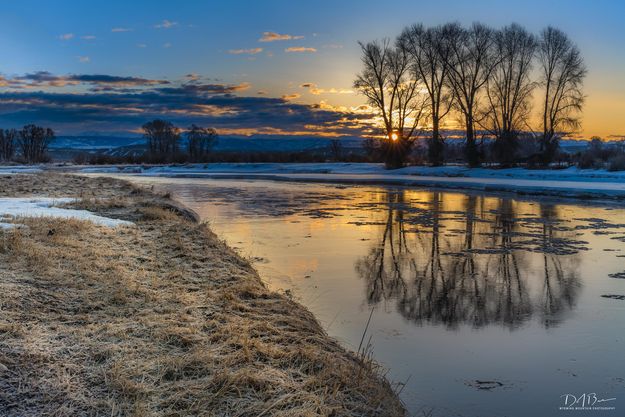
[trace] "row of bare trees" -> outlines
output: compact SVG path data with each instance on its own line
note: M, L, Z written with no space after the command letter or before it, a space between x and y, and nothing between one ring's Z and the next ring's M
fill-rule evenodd
M469 166L480 166L481 158L476 136L480 131L494 139L494 151L499 161L507 164L513 162L521 131L534 131L531 126L532 94L539 88L543 96L539 153L540 163L549 164L557 150L559 138L564 134L579 129L584 97L582 88L586 70L580 51L563 31L549 26L537 36L516 23L497 30L479 23L467 28L455 22L434 27L426 27L420 24L406 27L393 42L388 39L361 44L363 68L353 85L365 96L372 107L379 112L385 138L380 144L388 167L398 167L403 165L415 142L426 125L431 126L427 156L430 163L440 165L443 161L444 139L441 134L441 123L452 114L458 116L466 131L465 156Z
M166 160L176 157L181 153L180 146L180 142L183 134L181 130L171 122L159 119L156 119L143 125L142 129L147 140L149 157ZM184 134L187 140L187 144L186 151L189 158L193 161L200 161L205 160L212 148L217 143L218 135L214 128L203 127L192 124Z
M47 161L48 157L47 153L49 144L54 138L54 133L52 129L31 124L24 126L21 130L11 129L0 129L0 161L10 161L17 158L27 163L35 163Z

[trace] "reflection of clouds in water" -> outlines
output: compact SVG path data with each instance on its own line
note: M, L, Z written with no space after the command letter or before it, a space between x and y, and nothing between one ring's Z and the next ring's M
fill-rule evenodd
M311 273L317 270L319 266L319 262L317 258L297 259L290 261L288 270L286 271L290 276L299 278L308 276Z
M310 218L327 218L339 215L341 211L350 209L349 201L361 194L342 191L337 193L331 189L327 191L320 191L300 189L287 189L276 192L275 188L256 187L244 188L211 186L213 187L200 187L186 187L184 191L195 203L210 202L216 204L221 202L236 205L243 216L250 217L266 216L275 217L281 217L295 215L304 215Z

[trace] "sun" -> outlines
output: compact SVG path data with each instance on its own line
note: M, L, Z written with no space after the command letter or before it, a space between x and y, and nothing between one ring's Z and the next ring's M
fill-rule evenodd
M394 141L398 140L398 134L396 132L392 132L394 133L391 133L390 137L392 141Z

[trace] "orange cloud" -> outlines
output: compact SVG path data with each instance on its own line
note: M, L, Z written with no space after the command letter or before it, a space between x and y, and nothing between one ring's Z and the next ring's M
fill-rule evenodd
M310 47L290 47L285 49L285 52L289 53L296 52L300 53L305 52L310 52L312 53L317 52L317 49Z
M229 50L228 52L231 54L236 54L234 55L243 54L248 54L252 55L257 54L263 51L263 48L252 48L250 49L243 49Z
M295 36L287 34L279 34L275 32L263 32L263 36L257 41L262 42L269 42L287 40L293 40L302 39L305 37L301 36Z
M304 83L299 86L303 88L308 88L309 92L314 95L327 94L353 94L354 92L353 90L345 89L340 89L332 88L328 89L318 88L316 84L312 83Z
M287 94L282 96L282 99L287 101L299 98L302 95L295 93L293 94Z

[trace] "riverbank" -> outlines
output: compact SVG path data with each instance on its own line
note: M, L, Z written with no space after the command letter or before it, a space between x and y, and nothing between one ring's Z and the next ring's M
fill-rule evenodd
M522 168L495 169L483 168L469 168L462 166L449 166L435 167L413 166L395 170L386 170L382 164L357 163L293 163L289 164L267 163L217 163L213 164L197 164L144 166L132 165L106 166L80 166L57 168L88 173L122 173L135 175L192 178L246 179L372 185L395 185L449 189L512 193L520 195L552 196L566 198L625 200L625 171L615 172L604 170L583 170L573 167L564 169L534 170Z
M44 415L178 416L191 415L359 416L364 415L387 416L404 415L404 409L387 382L380 378L374 365L349 352L327 336L310 312L286 297L267 290L252 267L216 237L205 224L194 223L192 213L176 206L172 201L115 179L78 177L48 172L42 174L0 175L0 197L72 197L78 199L68 207L88 210L99 216L132 222L133 226L103 227L82 219L14 218L22 227L0 231L0 302L3 314L0 318L0 414L25 416Z
M413 187L479 191L493 193L507 193L526 196L549 196L561 198L625 201L625 171L612 172L604 169L582 169L571 167L563 169L491 168L468 168L457 164L438 167L412 166L394 170L386 170L382 164L363 163L212 163L208 164L129 165L109 165L91 166L64 164L49 164L34 166L0 166L0 174L48 172L66 172L96 174L120 174L190 178L241 179L369 185L396 185Z

